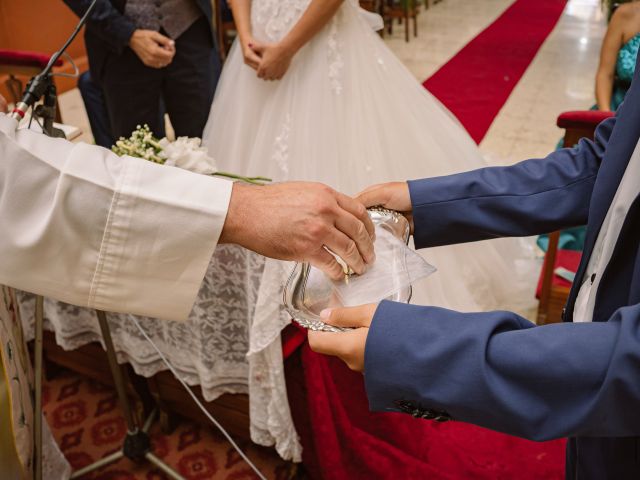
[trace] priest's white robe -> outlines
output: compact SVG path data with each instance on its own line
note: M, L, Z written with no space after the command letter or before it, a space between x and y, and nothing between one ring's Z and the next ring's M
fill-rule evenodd
M231 194L232 182L130 157L119 157L104 148L55 139L27 130L16 131L16 121L0 113L0 283L69 303L114 312L130 313L171 320L187 319L223 227Z

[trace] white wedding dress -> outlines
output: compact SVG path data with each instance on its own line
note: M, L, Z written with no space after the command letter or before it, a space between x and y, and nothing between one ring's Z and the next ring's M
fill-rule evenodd
M354 194L369 185L382 182L438 176L479 168L486 165L477 146L449 111L419 83L386 46L371 26L378 17L359 8L355 0L346 0L326 27L298 52L283 80L271 82L258 79L254 70L244 64L238 42L233 46L223 71L205 131L204 142L220 170L249 175L267 176L275 180L306 180L323 182L345 193ZM415 290L414 301L464 310L525 307L533 303L533 278L526 278L524 286L517 281L531 254L518 239L501 240L430 249L422 253L439 271ZM252 33L257 41L276 42L286 35L305 10L311 0L253 0L252 5Z
M258 79L254 70L244 64L238 41L233 45L220 79L203 140L220 170L251 176L268 176L276 181L303 180L323 182L342 192L354 194L369 185L382 182L438 176L479 168L486 165L477 146L449 111L420 84L387 47L372 27L381 25L380 18L359 8L356 0L346 0L332 19L294 58L283 80L271 82ZM438 268L438 272L414 287L413 302L467 311L494 309L527 310L535 304L534 293L536 275L532 244L521 240L503 239L428 249L421 252L427 260ZM269 396L265 389L272 388L272 399L262 406L252 400L252 414L267 419L261 429L262 443L266 443L267 432L277 430L276 439L290 429L281 424L290 420L279 397L286 397L282 378L279 331L291 321L281 305L283 284L292 269L290 264L267 259L263 273L250 334L249 364L252 372L260 371L259 379L252 373L249 383L263 403ZM311 0L252 0L252 32L255 40L275 43L285 36L307 8Z

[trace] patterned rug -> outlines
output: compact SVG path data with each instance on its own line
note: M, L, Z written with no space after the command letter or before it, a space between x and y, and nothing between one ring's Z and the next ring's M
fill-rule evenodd
M45 415L57 442L73 469L78 469L119 450L126 431L126 424L118 404L115 390L73 372L62 370L52 380L45 382L43 389L43 402ZM184 420L171 435L160 434L158 425L154 425L151 434L155 454L188 480L253 480L257 477L221 434L206 425ZM137 465L126 458L85 476L82 479L101 480L168 480L167 476L157 468L149 465ZM275 451L244 442L239 445L267 478L277 480L290 480L296 470L295 466L280 459Z

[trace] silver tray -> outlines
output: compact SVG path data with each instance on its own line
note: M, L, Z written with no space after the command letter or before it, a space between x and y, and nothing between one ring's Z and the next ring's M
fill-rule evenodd
M332 281L317 269L311 267L310 263L297 263L294 268L285 286L283 298L285 308L296 322L303 327L313 331L342 332L350 329L326 324L320 318L320 312L327 308L333 308L343 306L333 293ZM369 215L375 225L385 229L408 244L410 233L410 227L406 218L398 212L378 207L369 208ZM410 301L412 289L410 285L397 293L385 299L406 303Z

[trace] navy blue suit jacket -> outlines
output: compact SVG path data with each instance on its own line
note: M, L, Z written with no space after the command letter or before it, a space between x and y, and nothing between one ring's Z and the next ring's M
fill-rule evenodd
M365 356L365 382L372 410L403 411L426 418L455 419L534 440L568 437L567 477L573 479L640 478L640 232L640 196L633 203L598 291L593 323L567 323L537 326L513 313L503 311L464 314L439 308L412 306L383 302L377 310L368 337ZM509 167L489 168L450 176L409 182L415 225L415 243L420 248L509 236L527 236L585 224L589 225L583 257L566 310L566 320L572 320L575 299L600 228L640 135L640 66L630 90L617 115L598 126L594 141L582 140L576 148L557 151L542 159L532 159Z
M98 0L88 20L85 32L85 45L87 50L92 76L97 82L101 79L105 61L110 53L119 54L128 44L131 36L137 27L133 21L124 15L126 0ZM92 0L63 0L78 16L82 16L91 4ZM195 0L198 6L208 20L209 25L212 25L213 12L210 0Z

